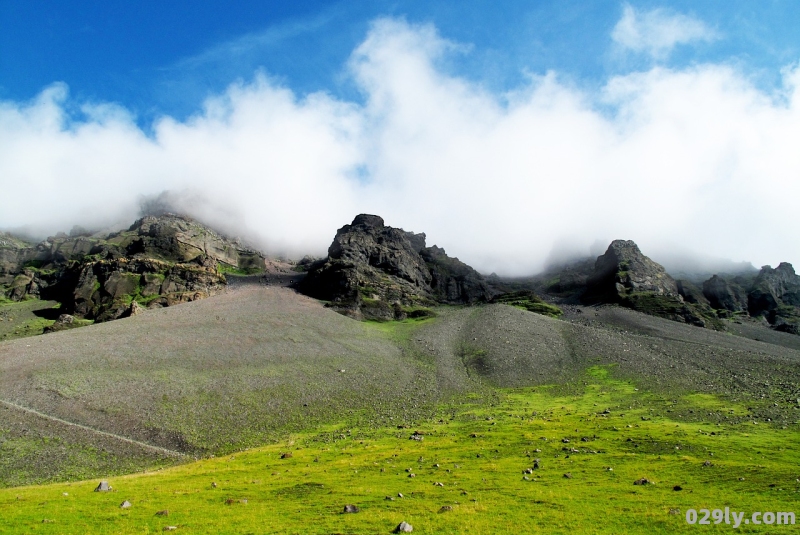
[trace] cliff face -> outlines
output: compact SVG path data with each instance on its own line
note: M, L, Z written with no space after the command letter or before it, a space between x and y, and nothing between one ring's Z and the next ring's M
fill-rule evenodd
M328 301L340 312L354 317L391 319L404 316L411 308L438 303L455 303L466 304L488 300L493 293L482 276L473 269L455 258L448 257L444 250L435 246L427 248L425 234L416 234L384 225L383 219L376 215L360 214L350 224L339 228L329 249L327 258L312 265L306 277L300 285L300 290L311 296Z
M789 263L783 262L776 268L764 266L755 279L747 297L747 307L751 316L763 316L777 330L800 335L800 277L795 272L793 266Z
M61 233L35 245L25 243L4 235L0 241L0 288L6 298L17 301L28 298L52 299L61 302L64 311L90 320L105 321L129 315L138 307L159 307L207 297L220 291L226 284L224 271L249 272L263 271L265 264L264 256L234 240L225 237L191 219L171 214L166 214L158 217L150 216L140 219L125 231L100 235L74 231L69 235Z
M747 293L740 285L733 281L726 280L718 275L714 275L703 283L703 293L713 308L727 310L733 312L741 312L747 310Z

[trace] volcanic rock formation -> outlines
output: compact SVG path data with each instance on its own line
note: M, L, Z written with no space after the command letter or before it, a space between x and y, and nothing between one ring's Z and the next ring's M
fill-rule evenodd
M606 252L596 259L594 271L587 281L587 289L583 299L587 302L621 302L634 293L646 292L662 296L675 297L679 295L677 284L666 272L662 266L644 255L632 240L615 240L609 246Z
M299 289L310 296L331 302L331 306L341 313L358 318L392 319L419 312L419 308L438 303L468 304L488 300L493 292L483 277L473 269L456 258L448 257L443 249L435 246L427 247L425 233L417 234L384 225L383 219L376 215L360 214L349 224L339 229L328 251L328 257L313 264Z
M756 278L748 294L748 310L751 316L763 316L775 329L800 335L800 276L797 276L791 263L783 262L776 269L764 265Z
M608 303L615 303L654 315L699 326L706 326L706 320L714 316L709 312L704 314L703 305L686 303L681 294L678 283L668 275L662 266L644 255L636 244L629 240L615 240L609 246L606 252L596 259L594 271L588 278L582 301L587 304Z
M0 237L0 289L6 298L16 301L28 298L52 299L61 302L63 310L78 317L100 321L115 319L131 314L133 302L150 307L160 307L210 296L220 291L226 283L224 271L244 273L264 271L265 257L256 251L221 235L189 218L170 214L142 217L125 231L108 234L92 234L76 228L69 235L60 233L34 246L5 234Z
M747 293L740 285L733 281L730 281L716 274L703 283L703 294L708 299L710 306L716 309L727 310L733 312L741 312L747 310Z

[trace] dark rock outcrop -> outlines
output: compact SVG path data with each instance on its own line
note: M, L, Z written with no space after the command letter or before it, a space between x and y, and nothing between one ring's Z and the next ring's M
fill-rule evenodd
M679 294L685 302L690 303L709 306L709 302L701 289L691 282L686 280L676 280L676 284L678 289Z
M202 255L190 262L176 263L148 258L138 259L101 260L83 264L71 300L66 303L67 309L84 318L104 321L129 316L134 301L151 308L172 305L208 297L222 290L225 284L225 277L218 271L216 261Z
M747 297L749 314L754 317L764 317L777 330L794 334L800 334L800 277L795 272L793 266L789 263L783 262L776 268L764 266L755 279Z
M597 302L620 302L628 298L631 294L645 292L668 297L679 297L678 287L674 279L667 274L663 267L644 255L632 240L615 240L609 246L606 252L596 259L594 271L587 281L587 288L582 300L588 303Z
M644 255L636 244L629 240L615 240L609 246L606 252L596 259L594 272L589 276L582 300L585 304L615 303L653 315L698 326L705 326L710 319L713 326L720 327L712 311L702 304L686 303L679 288L688 293L688 285L678 283L668 275L662 266Z
M755 280L748 294L748 309L751 315L756 316L775 311L782 306L800 307L800 276L796 275L793 266L789 263L784 262L774 269L769 266L763 266Z
M29 244L4 234L0 236L0 288L6 298L17 301L29 298L52 299L61 302L65 311L83 319L105 321L133 315L145 307L160 307L207 297L220 291L226 284L225 273L245 274L263 272L266 266L264 255L236 240L228 238L189 218L171 214L142 217L126 230L109 234L92 234L82 229L75 229L68 235L60 233L35 245Z
M357 318L400 319L410 308L440 303L456 303L467 304L490 299L492 291L483 277L473 269L456 258L448 257L443 249L435 246L427 248L424 234L418 234L387 226L378 215L360 214L349 224L339 229L329 249L327 258L313 264L300 286L300 290L313 297L329 301L334 308L343 313Z
M742 312L747 310L747 293L740 285L733 281L730 281L718 275L714 275L703 283L703 294L708 300L710 306L716 309L725 310L732 312Z

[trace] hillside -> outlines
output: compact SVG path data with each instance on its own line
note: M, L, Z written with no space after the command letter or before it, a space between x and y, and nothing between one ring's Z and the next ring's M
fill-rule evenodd
M5 485L129 470L135 467L181 460L181 455L198 456L234 451L278 439L291 431L344 420L369 425L412 422L431 414L442 404L467 399L492 399L497 389L555 383L569 386L589 365L614 365L618 376L632 379L659 392L712 392L751 402L754 418L794 423L800 378L800 346L795 335L764 330L773 337L769 343L672 322L615 307L567 309L566 320L558 320L504 305L436 308L437 318L384 323L356 322L286 288L247 283L202 301L146 311L135 317L52 334L0 343L0 390L5 405L0 414L3 444L2 481ZM129 443L104 434L92 434L92 429L133 440ZM156 445L180 456L147 447Z

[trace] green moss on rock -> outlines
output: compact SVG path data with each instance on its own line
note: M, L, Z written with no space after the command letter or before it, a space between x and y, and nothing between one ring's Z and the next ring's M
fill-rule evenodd
M560 308L544 301L532 292L528 291L520 291L502 294L493 298L491 302L504 304L539 314L545 315L550 317L557 318L561 316L563 312Z

